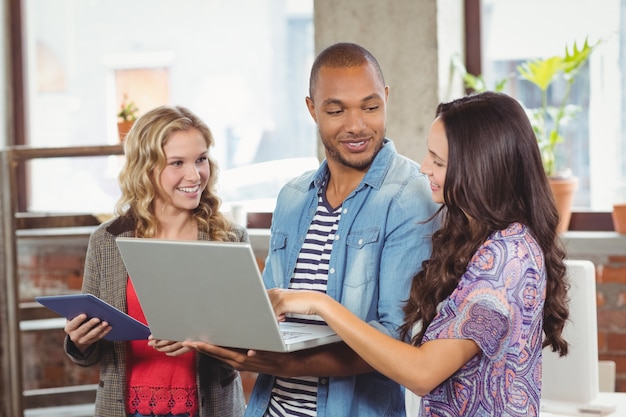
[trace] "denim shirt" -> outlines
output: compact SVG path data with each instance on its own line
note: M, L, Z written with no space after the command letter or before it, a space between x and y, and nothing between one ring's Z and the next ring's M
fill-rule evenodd
M343 201L342 212L330 258L327 293L359 317L386 334L398 338L398 329L404 320L402 305L408 297L411 279L421 268L422 261L430 255L431 245L430 240L436 221L426 222L439 207L432 201L428 180L419 170L418 164L398 154L392 142L386 138L384 144L359 186ZM263 277L267 288L288 287L299 253L318 204L317 195L329 171L325 160L316 172L309 172L285 185L279 194L272 221L269 253L266 261ZM347 377L319 378L316 414L321 417L354 416L404 416L404 394L400 386L377 372ZM246 411L246 416L262 416L267 409L275 377L267 375L259 375Z

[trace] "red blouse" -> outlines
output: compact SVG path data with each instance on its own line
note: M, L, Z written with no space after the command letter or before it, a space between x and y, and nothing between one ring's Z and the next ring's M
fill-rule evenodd
M193 416L198 413L195 351L175 357L168 356L148 346L145 340L128 341L127 348L127 386L126 411L129 414L139 413L143 415L162 414L177 414L188 413ZM127 296L128 314L143 323L147 322L130 279L127 279Z

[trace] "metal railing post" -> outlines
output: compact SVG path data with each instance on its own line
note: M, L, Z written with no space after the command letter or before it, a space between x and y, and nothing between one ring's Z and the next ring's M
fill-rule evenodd
M0 235L3 249L0 257L2 268L0 272L0 348L2 375L2 387L0 393L2 397L2 417L23 416L22 391L22 373L21 336L19 326L19 301L17 271L17 262L15 232L15 196L16 192L13 166L14 162L10 150L0 151L0 212L1 216L0 229Z

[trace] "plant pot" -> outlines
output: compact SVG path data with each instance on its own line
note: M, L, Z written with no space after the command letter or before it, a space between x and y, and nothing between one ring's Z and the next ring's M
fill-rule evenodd
M615 232L622 234L626 234L626 203L622 203L620 204L614 204L613 207L612 216L614 228Z
M127 135L134 123L134 121L121 121L123 122L118 122L118 129L119 139L122 143L124 139L126 135Z
M559 216L559 222L557 230L559 233L567 231L571 217L571 209L572 207L574 194L578 187L578 177L569 177L567 178L549 178L549 183L554 196Z

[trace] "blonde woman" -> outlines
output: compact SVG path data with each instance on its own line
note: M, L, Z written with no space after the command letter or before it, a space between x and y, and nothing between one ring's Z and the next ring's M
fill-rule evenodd
M186 108L162 106L150 111L136 121L124 142L125 163L119 176L122 195L116 206L117 217L101 225L90 237L84 270L83 292L91 293L145 323L145 318L115 242L116 238L122 236L184 240L248 241L245 228L232 223L219 212L220 201L215 192L217 166L208 154L214 138L206 124ZM142 416L182 416L197 417L242 415L245 403L239 373L230 366L184 347L181 343L157 340L144 341L109 341L102 339L112 327L96 318L87 320L84 314L66 323L65 350L71 360L82 366L100 365L100 379L96 400L95 415L111 417Z

